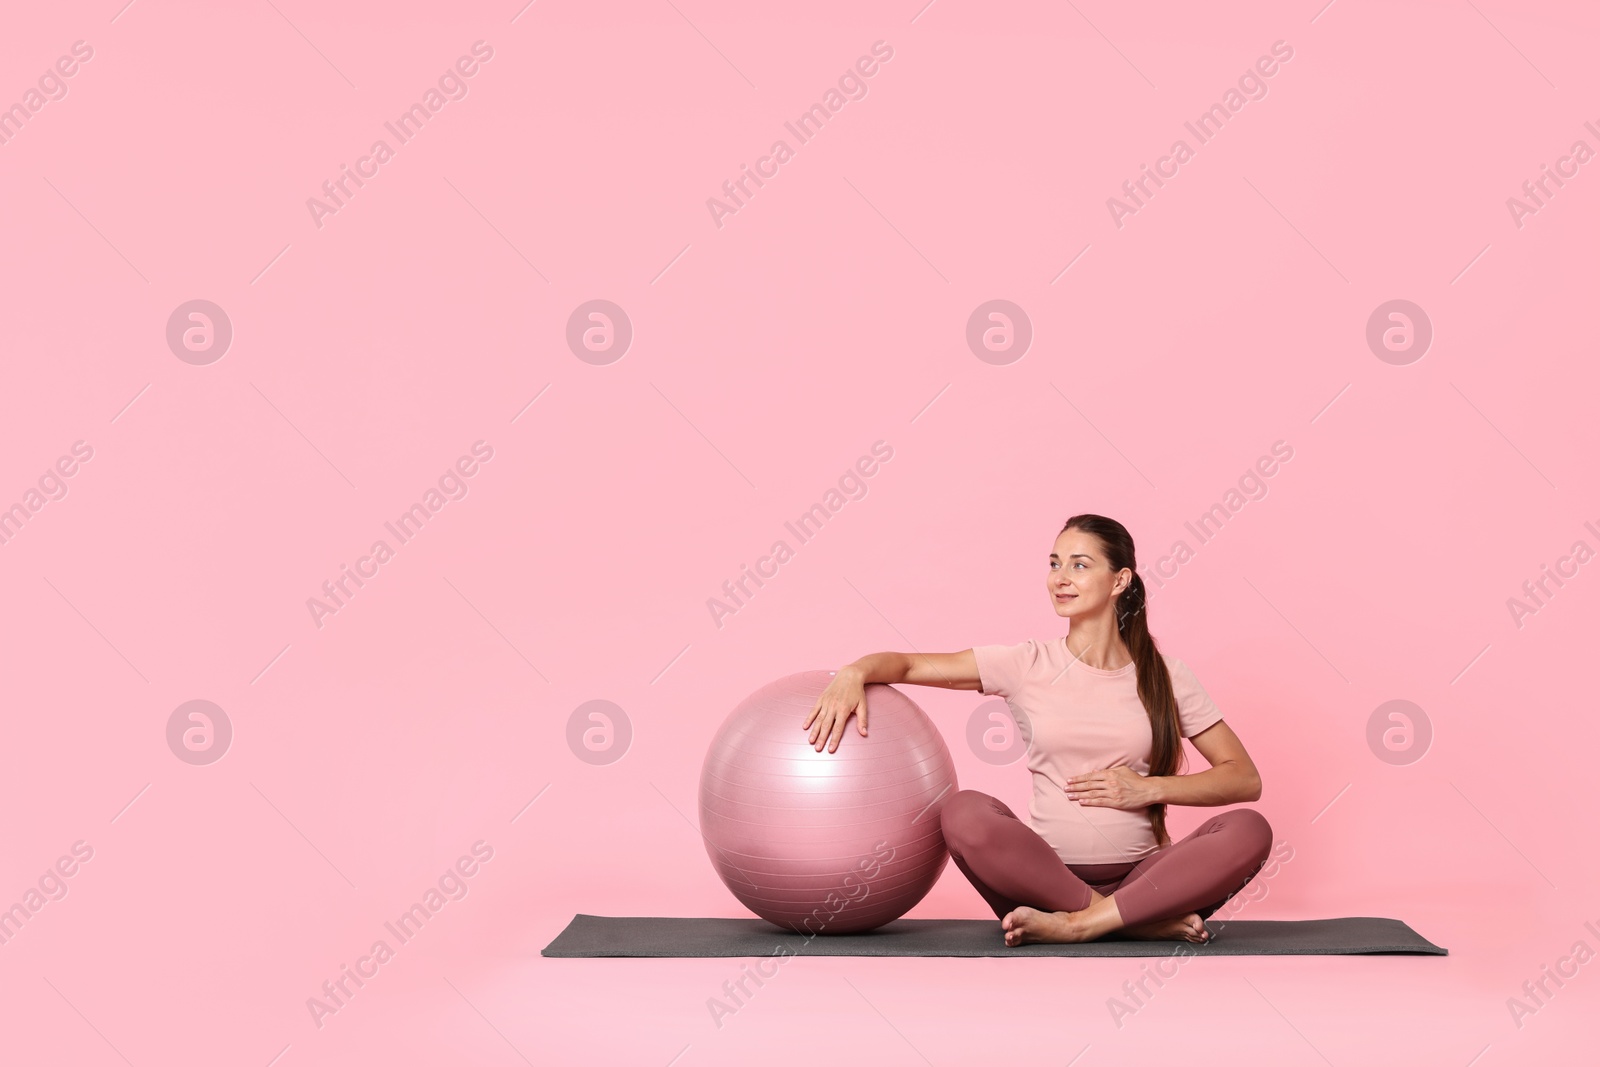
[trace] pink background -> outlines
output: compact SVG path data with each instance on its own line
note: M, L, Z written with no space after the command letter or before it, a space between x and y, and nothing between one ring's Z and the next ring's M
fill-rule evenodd
M78 39L95 53L5 145L0 506L15 504L80 439L94 454L0 549L6 691L0 903L18 902L78 840L94 853L0 950L6 1062L95 1064L752 1063L1532 1063L1590 1055L1599 977L1585 967L1519 1028L1506 1004L1600 921L1592 830L1594 563L1518 628L1506 602L1597 525L1593 244L1600 184L1592 161L1519 229L1505 203L1600 121L1595 11L1583 3L1009 4L838 4L478 2L422 6L111 1L17 7L0 38L0 103L17 102ZM1451 951L1448 957L1217 958L1193 961L1119 1028L1106 1007L1148 959L796 959L719 1029L706 1008L741 960L542 959L572 914L744 915L712 870L693 823L704 744L730 707L766 680L885 649L951 650L1063 633L1041 589L1051 539L1076 511L1112 514L1133 530L1146 574L1180 537L1198 551L1150 595L1157 639L1192 666L1264 773L1262 811L1294 852L1243 917L1397 916ZM719 629L705 605L880 438L895 454L826 528ZM305 205L479 39L495 50L455 99L319 229ZM314 1023L305 1003L480 839L494 858L336 1014ZM1294 58L1121 229L1105 204L1280 39ZM466 487L319 629L305 605L479 439L495 451ZM963 784L1026 805L1026 771L982 763L963 741L978 694L912 689L949 741ZM991 298L1015 301L1033 322L1032 347L1008 366L980 361L964 342L968 315ZM635 332L621 360L593 366L566 346L567 318L592 298L620 304ZM1425 308L1435 337L1422 359L1395 366L1366 346L1368 316L1394 298ZM167 318L194 298L222 306L235 334L221 360L193 366L167 348ZM222 760L192 766L167 747L168 717L195 698L224 708L235 735ZM1368 748L1368 717L1394 698L1422 707L1435 732L1424 759L1394 766ZM622 707L633 733L622 759L593 766L567 746L568 717L596 698ZM783 130L879 39L895 54L808 145ZM1203 547L1185 530L1281 439L1294 457ZM705 201L783 136L796 155L719 229ZM953 865L911 916L991 917ZM1173 808L1174 837L1212 812Z

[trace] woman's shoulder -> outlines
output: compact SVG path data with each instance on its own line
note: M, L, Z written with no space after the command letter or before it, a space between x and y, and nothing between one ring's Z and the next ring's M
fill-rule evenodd
M1168 667L1169 675L1174 691L1182 697L1197 693L1204 694L1206 690L1196 673L1184 659L1163 653L1163 657Z
M1199 680L1191 666L1182 658L1162 651L1163 659L1167 666L1170 677L1175 688L1191 688L1199 685Z
M1000 641L977 645L972 647L1001 650L1016 656L1038 656L1049 651L1056 639L1029 637L1016 641Z
M1034 636L1015 641L974 646L974 651L981 664L1004 665L1020 677L1042 672L1059 671L1070 659L1062 639Z
M1039 677L1042 670L1050 666L1046 643L1037 638L1027 638L1017 642L976 645L972 648L979 674L981 691L988 695L1010 695L1019 692L1030 680Z

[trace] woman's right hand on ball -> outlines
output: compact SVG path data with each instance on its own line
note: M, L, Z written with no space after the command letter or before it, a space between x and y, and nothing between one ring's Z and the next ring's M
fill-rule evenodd
M847 667L836 672L834 678L818 698L802 724L802 728L810 728L809 741L819 753L826 744L830 753L836 751L851 714L856 716L858 733L867 736L867 707L863 682L859 673Z

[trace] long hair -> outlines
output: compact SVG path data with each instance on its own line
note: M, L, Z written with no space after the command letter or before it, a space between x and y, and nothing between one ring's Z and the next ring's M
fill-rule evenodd
M1079 514L1068 519L1061 530L1078 529L1099 539L1112 572L1127 568L1133 571L1132 581L1116 599L1114 607L1118 632L1136 664L1137 692L1150 720L1152 739L1149 775L1168 776L1178 772L1184 759L1177 704L1170 673L1149 630L1144 583L1137 569L1134 543L1127 529L1119 521L1096 514ZM1158 843L1163 847L1171 841L1165 826L1166 804L1153 804L1147 809Z

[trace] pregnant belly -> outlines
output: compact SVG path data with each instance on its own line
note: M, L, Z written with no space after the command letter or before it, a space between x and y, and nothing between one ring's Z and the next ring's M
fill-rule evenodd
M1067 864L1130 864L1139 862L1157 850L1157 842L1146 810L1130 811L1094 805L1081 805L1063 795L1057 798L1037 797L1030 813L1032 826Z

